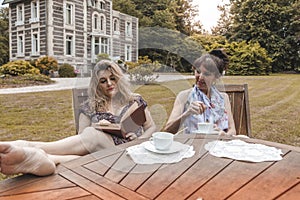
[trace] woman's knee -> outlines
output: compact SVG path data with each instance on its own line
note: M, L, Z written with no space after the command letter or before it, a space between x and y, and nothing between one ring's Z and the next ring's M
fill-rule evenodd
M100 150L114 145L113 141L111 138L107 137L107 135L101 131L94 129L96 128L90 127L86 127L88 128L85 128L80 136L81 136L82 143L83 143L86 149L90 152L92 152Z

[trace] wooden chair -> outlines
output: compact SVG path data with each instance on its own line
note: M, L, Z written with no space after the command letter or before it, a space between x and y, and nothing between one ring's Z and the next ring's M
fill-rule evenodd
M248 91L248 84L234 85L227 84L229 85L224 85L224 87L218 87L219 90L228 94L230 100L233 116L235 123L237 134L239 134L246 135L250 137L251 135L250 112L249 106ZM75 88L72 90L73 98L73 104L74 114L76 129L76 133L78 133L79 119L79 110L80 104L86 100L88 96L87 92L87 88Z
M231 105L232 112L235 124L236 130L238 135L246 135L250 137L251 135L250 111L249 104L248 89L248 85L246 84L225 84L224 87L218 87L219 90L228 94Z
M86 88L73 88L72 90L73 108L75 123L76 129L76 133L78 133L79 125L79 110L81 103L83 103L86 99L87 101L88 95L88 89Z

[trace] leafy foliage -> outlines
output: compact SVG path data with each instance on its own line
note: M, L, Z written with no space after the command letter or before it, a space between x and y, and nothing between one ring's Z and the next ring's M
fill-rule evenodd
M8 33L9 25L9 10L6 6L6 8L0 8L0 66L8 62L9 60L9 31Z
M128 72L130 80L135 83L140 84L149 84L154 82L158 77L158 75L155 75L154 72L155 71L160 67L160 64L157 62L153 62L146 56L142 57L139 57L139 59L137 63L133 62L126 62L126 63L128 67Z
M17 60L8 63L0 67L0 74L10 75L14 76L18 76L26 74L36 74L36 75L40 73L38 69L32 66L28 61L21 60Z
M266 50L260 46L259 42L251 42L247 43L246 41L238 42L229 42L222 36L193 35L193 39L202 44L207 52L211 51L212 49L223 48L230 57L229 67L225 74L232 75L268 75L271 71L271 65L272 59L268 55Z
M257 42L250 42L248 45L245 40L241 42L236 42L228 43L222 47L226 49L226 51L230 55L230 62L228 71L226 73L229 75L269 75L271 71L271 58L269 58L265 49L261 47L259 43Z
M197 30L194 29L201 29L200 22L194 19L197 13L196 7L192 5L192 0L151 0L147 1L139 0L114 0L113 5L113 9L139 18L139 27L152 27L159 26L162 28L166 28L179 31L184 34L190 35Z
M110 60L110 58L108 54L102 53L97 55L97 59L96 62L103 60Z
M62 65L59 68L58 73L60 77L75 77L78 75L75 72L75 70L73 66L69 64L66 63Z
M51 70L56 71L58 70L58 63L56 59L52 57L46 56L39 58L35 63L36 68L37 68L41 71L39 72L45 75L49 75L49 71Z
M230 12L233 15L231 27L225 35L232 41L240 41L244 40L248 42L252 41L257 42L264 48L266 49L268 54L273 59L272 67L272 71L275 72L292 70L297 71L300 65L300 39L299 35L300 31L300 5L299 0L292 0L288 1L282 0L262 0L258 1L254 0L231 0L231 4L232 4Z

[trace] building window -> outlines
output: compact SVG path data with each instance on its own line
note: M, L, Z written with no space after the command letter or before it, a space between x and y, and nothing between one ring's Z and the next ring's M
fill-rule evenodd
M98 28L99 18L97 14L94 15L94 21L93 19L94 23L94 29L97 30Z
M132 29L131 22L126 22L126 36L132 36Z
M95 0L91 0L91 6L93 6L94 8L95 4Z
M100 29L101 31L105 31L105 17L104 16L100 16Z
M125 61L131 61L131 45L125 45Z
M94 7L97 8L99 7L99 2L100 1L96 0L94 2Z
M94 49L95 52L94 55L98 55L100 52L100 41L99 37L96 37L95 39L94 46L95 51Z
M119 34L119 20L118 19L114 19L113 22L113 30L115 34Z
M73 55L73 45L74 47L73 42L73 36L67 35L66 38L66 55L71 55L69 56Z
M94 48L94 55L97 56L99 54L108 54L109 56L109 39L107 38L99 37L95 37L93 41L95 42L93 42Z
M72 25L73 23L73 5L71 4L66 4L66 22L64 22L68 25Z
M18 36L17 47L17 52L18 56L24 56L24 36L23 34L19 34Z
M101 38L101 53L109 54L109 49L108 38Z
M33 33L32 36L32 55L38 55L39 53L39 40L38 33Z
M37 0L36 1L32 1L31 4L31 17L29 21L31 23L38 22L39 20L39 1Z
M17 20L15 25L17 26L20 25L24 25L24 5L22 4L18 5L17 6Z
M100 9L104 10L105 8L105 2L104 1L100 1L99 5L100 3Z

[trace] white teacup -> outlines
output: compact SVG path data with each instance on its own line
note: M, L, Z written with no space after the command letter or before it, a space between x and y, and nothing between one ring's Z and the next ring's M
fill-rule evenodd
M214 128L214 124L213 123L201 122L203 123L198 123L198 131L202 133L208 134L213 132Z
M173 143L174 135L172 133L164 132L156 132L154 133L153 133L151 138L150 139L151 142L157 150L169 150Z

